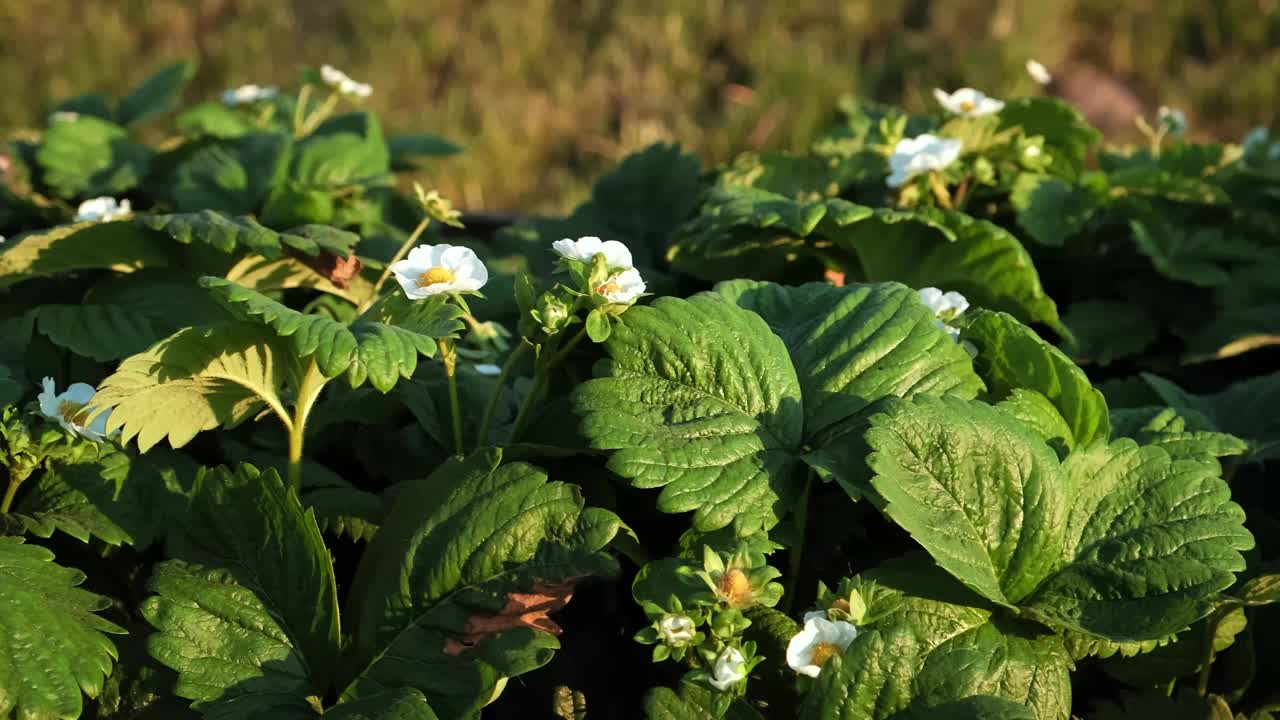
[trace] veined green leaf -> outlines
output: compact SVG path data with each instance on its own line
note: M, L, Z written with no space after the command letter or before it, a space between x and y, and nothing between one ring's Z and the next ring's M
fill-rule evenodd
M803 428L801 390L785 346L760 317L712 294L686 300L660 298L651 306L630 308L605 345L611 358L602 364L604 376L581 385L573 401L583 418L582 430L596 448L615 450L608 467L640 488L664 488L657 503L660 510L673 513L695 510L694 525L700 530L713 530L736 522L743 530L772 527L798 493L803 479L797 459Z
M104 268L127 273L140 268L164 266L170 264L170 255L155 236L141 233L128 221L106 223L80 223L57 226L48 230L35 231L10 238L0 249L0 288L29 278L79 270Z
M146 177L154 151L130 141L126 130L118 125L92 116L83 115L78 118L54 123L44 134L36 154L36 160L43 172L43 180L60 197L68 199L80 196L119 195L135 187Z
M585 507L577 487L551 481L539 469L520 463L502 465L499 450L484 450L464 459L452 459L430 476L403 485L386 520L363 557L355 581L348 616L354 624L351 680L341 696L349 701L399 687L417 687L446 717L468 717L489 701L502 678L518 675L547 663L557 646L551 622L521 620L519 616L555 610L566 601L574 583L587 576L615 574L617 563L602 551L622 524L608 511Z
M102 689L117 653L106 633L119 634L125 631L94 613L110 606L109 599L75 587L86 579L81 571L56 565L51 552L39 546L24 544L22 537L0 537L0 642L4 647L0 654L0 716L32 718L78 718L82 712L82 692L94 698Z
M149 318L131 312L121 306L105 304L59 305L40 305L32 311L37 319L36 328L57 346L66 348L79 355L101 361L117 360L143 351L167 335L156 327Z
M108 430L120 429L122 443L136 438L140 449L144 452L166 437L173 448L182 447L202 430L233 427L269 408L283 419L289 418L279 394L287 378L297 371L287 350L271 329L243 322L181 330L144 352L123 360L116 372L103 381L93 402L93 409L111 410Z
M233 311L248 321L264 323L291 345L299 358L313 357L325 377L334 377L345 372L352 387L358 387L367 380L380 391L388 392L399 379L412 377L419 356L433 357L438 338L453 337L461 329L460 310L442 297L411 303L398 294L391 296L349 326L322 315L312 315L299 312L249 289L220 278L204 277L200 282Z
M262 473L244 464L234 472L220 467L197 480L190 517L177 553L182 558L159 565L150 587L156 594L142 605L143 616L159 631L149 642L151 655L180 674L176 693L193 701L207 716L220 718L301 717L314 714L306 698L326 691L340 649L336 586L331 559L311 511L306 512L273 470Z
M292 138L284 133L255 133L245 134L230 140L212 139L190 144L177 151L172 170L163 179L164 187L160 188L161 196L171 198L176 212L187 213L208 210L235 215L254 213L261 208L271 188L284 180Z
M331 720L437 720L437 716L432 710L423 694L415 689L406 688L393 690L337 705L325 711L323 716Z
M1110 431L1110 420L1106 402L1101 392L1091 385L1086 374L1060 351L1037 336L1033 330L1006 314L986 311L975 311L966 314L968 321L962 331L962 339L972 342L979 349L975 365L993 399L1001 400L1018 388L1033 390L1045 396L1057 409L1071 429L1075 444L1083 446L1098 440L1108 440Z
M57 466L42 473L23 494L9 517L22 524L26 532L46 538L59 530L85 543L92 537L112 546L125 544L140 547L150 544L157 532L152 514L153 503L148 495L164 491L160 478L150 473L144 460L131 460L124 452L111 452L96 461Z
M1232 384L1220 392L1209 395L1195 395L1156 375L1147 373L1142 375L1143 380L1166 403L1188 419L1196 417L1205 419L1211 425L1197 429L1225 432L1243 439L1247 445L1250 459L1260 462L1280 456L1280 416L1275 409L1280 406L1280 371Z
M376 117L372 113L360 112L333 117L327 120L309 136L297 144L290 171L290 177L305 186L315 188L334 188L373 180L389 175L391 167L390 152Z
M999 115L1002 127L1019 127L1027 136L1042 136L1045 141L1045 150L1051 157L1051 169L1057 174L1073 179L1081 173L1090 148L1102 140L1101 133L1091 126L1078 110L1062 100L1052 97L1024 97L1007 100Z
M804 436L807 444L818 448L838 425L863 412L872 403L887 396L910 397L918 392L933 395L951 394L971 400L982 388L982 381L974 374L969 355L944 332L936 327L934 314L921 304L915 292L897 283L835 287L825 283L812 283L794 288L744 279L719 284L715 291L724 298L761 316L787 347L801 387L805 419Z
M1243 525L1244 511L1230 500L1230 489L1211 467L1199 461L1173 461L1165 450L1123 439L1109 445L1099 443L1076 451L1065 461L1067 515L1059 569L1036 590L1027 607L1051 621L1084 633L1124 642L1154 640L1181 630L1208 612L1208 600L1234 583L1234 573L1245 568L1240 552L1253 547L1253 538Z
M993 602L1011 606L1029 595L1055 569L1062 537L1064 513L1063 480L1056 455L1036 434L1001 411L978 401L918 396L913 401L896 403L885 414L874 416L866 438L874 453L866 461L876 474L871 483L885 501L884 512L904 528L946 569L964 584Z
M224 253L244 249L270 259L279 258L283 253L280 237L277 232L265 227L250 217L230 217L206 208L194 213L142 216L133 221L140 226L163 233L179 243L187 245L198 243L206 244Z
M1034 429L1056 451L1060 458L1065 457L1074 446L1075 442L1071 429L1061 414L1043 394L1023 388L1015 388L1008 397L996 404L997 408L1009 414L1030 428Z

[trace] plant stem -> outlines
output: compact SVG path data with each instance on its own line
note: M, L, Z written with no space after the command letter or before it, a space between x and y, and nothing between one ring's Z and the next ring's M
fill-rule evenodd
M953 209L952 199L946 188L943 184L937 171L931 171L928 176L928 184L939 204L945 209L949 210Z
M1197 692L1202 697L1207 697L1211 666L1215 656L1214 640L1218 624L1224 615L1223 611L1219 607L1206 619L1204 640L1205 644L1197 686Z
M431 220L429 216L423 219L389 261L370 292L370 296L359 307L359 312L364 312L377 299L380 289L392 273L391 266L405 257L418 240L429 224Z
M789 575L786 588L787 608L791 609L794 604L794 597L802 566L803 550L807 528L808 507L812 490L814 474L811 469L806 475L803 489L794 513L794 520L796 527L795 545L790 549L789 560Z
M532 411L548 381L552 370L563 361L576 346L587 334L585 323L583 328L570 339L563 347L556 351L544 362L540 362L535 371L534 384L521 406L514 423L508 439L508 444L514 443L524 431Z
M8 486L2 500L0 500L0 514L8 513L16 496L18 489L31 473L30 469L23 471L16 471L10 467Z
M333 91L318 108L315 112L311 113L306 119L297 135L305 136L314 131L328 116L336 106L339 100L339 93Z
M437 341L447 380L450 403L455 450L456 454L460 455L464 454L464 445L461 412L457 388L456 375L456 356L453 344L450 340L442 338Z
M293 121L294 134L295 138L301 136L301 130L306 113L306 105L309 99L311 92L311 84L304 84L300 91L295 105Z
M516 348L509 354L501 369L500 373L497 379L497 383L488 400L477 436L477 446L483 446L487 444L490 429L497 406L504 391L506 382L511 372L527 350L529 345L521 341Z
M316 362L313 358L298 388L298 395L289 438L289 452L288 481L294 492L300 494L301 482L301 466L307 418L327 380L319 370Z

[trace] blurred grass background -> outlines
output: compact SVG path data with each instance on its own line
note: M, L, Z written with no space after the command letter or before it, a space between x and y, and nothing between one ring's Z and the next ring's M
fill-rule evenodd
M330 63L376 88L370 103L391 131L417 130L442 134L465 147L465 154L438 163L426 179L464 208L554 210L570 207L585 194L591 179L622 155L656 140L677 140L712 164L751 147L802 149L830 121L837 98L848 93L922 110L932 108L931 88L970 85L997 95L1037 92L1022 68L1027 57L1037 58L1055 72L1058 93L1089 107L1089 114L1115 137L1129 131L1133 112L1152 113L1160 103L1184 108L1197 136L1236 139L1253 124L1275 125L1280 113L1280 0L607 0L0 0L0 129L40 126L54 100L92 90L121 92L169 60L194 56L201 66L187 99L213 98L224 88L247 82L293 86L300 65Z

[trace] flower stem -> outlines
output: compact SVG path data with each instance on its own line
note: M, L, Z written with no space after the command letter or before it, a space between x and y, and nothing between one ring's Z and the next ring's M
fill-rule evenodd
M1214 641L1218 624L1224 615L1223 609L1219 608L1209 615L1205 622L1205 643L1197 685L1198 694L1202 697L1207 697L1211 669L1215 654Z
M935 171L931 171L928 176L928 184L939 204L943 208L949 210L953 209L952 199L944 184L941 181L939 174Z
M801 495L795 508L794 517L796 528L795 542L789 553L789 568L786 591L785 595L788 609L794 608L795 594L802 566L803 550L807 529L808 509L813 483L814 475L812 469L806 475Z
M339 100L340 96L338 92L332 92L326 99L313 113L309 114L299 131L294 134L298 136L304 136L309 134L315 130L332 112Z
M508 356L502 367L495 386L487 403L477 437L477 446L483 446L487 444L490 429L497 406L504 391L507 379L517 363L528 349L528 344L521 342Z
M459 455L464 454L464 446L461 411L456 380L456 354L453 344L450 340L442 338L437 341L447 380L453 429L455 452Z
M288 477L289 485L295 493L300 493L301 483L301 469L306 421L323 387L329 381L319 370L316 362L313 358L298 388L298 395L289 438L289 456Z
M18 489L31 473L31 469L17 470L10 468L9 473L9 481L8 486L2 500L0 500L0 514L8 513L16 496Z
M545 362L541 362L535 370L534 384L521 406L514 423L508 439L508 444L514 443L523 432L530 418L531 411L536 404L549 379L552 370L563 361L576 346L587 334L585 323L583 328L576 333L563 347L553 353Z
M391 266L401 261L409 252L431 223L431 217L424 217L413 231L387 263L386 267L382 268L382 274L378 276L378 282L373 284L373 289L369 291L369 295L360 306L360 312L367 310L378 298L378 292L391 276Z
M295 105L293 122L294 136L298 137L302 135L301 129L303 124L306 113L306 106L311 94L311 84L304 84L300 91Z

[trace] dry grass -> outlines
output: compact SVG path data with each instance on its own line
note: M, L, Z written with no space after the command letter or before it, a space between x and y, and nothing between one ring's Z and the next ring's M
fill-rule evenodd
M1235 138L1253 124L1276 122L1280 72L1280 0L1139 0L1117 8L1108 0L933 0L558 0L79 0L0 0L0 86L6 90L0 109L0 128L39 123L54 99L92 90L119 91L171 58L193 56L202 62L191 97L210 97L227 86L248 82L291 84L299 64L330 62L375 85L374 106L392 130L435 131L467 146L465 155L441 163L428 179L464 207L558 209L576 202L593 176L621 155L655 140L678 139L711 163L749 146L800 148L828 120L837 97L849 92L926 109L930 87L969 84L1000 94L1032 91L1021 64L1033 55L1064 75L1097 71L1147 109L1164 102L1185 107L1201 132ZM1087 100L1094 82L1078 82L1080 99Z

